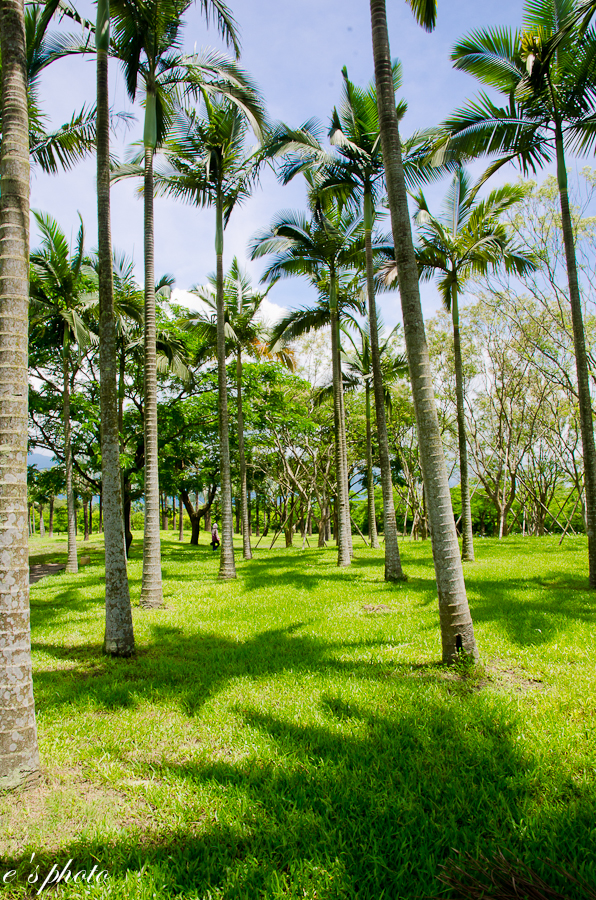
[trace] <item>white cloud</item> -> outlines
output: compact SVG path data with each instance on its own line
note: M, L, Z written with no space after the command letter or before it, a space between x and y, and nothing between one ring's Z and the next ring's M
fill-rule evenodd
M285 308L273 302L267 297L265 297L262 302L260 308L261 319L266 325L271 326L277 323L288 310Z

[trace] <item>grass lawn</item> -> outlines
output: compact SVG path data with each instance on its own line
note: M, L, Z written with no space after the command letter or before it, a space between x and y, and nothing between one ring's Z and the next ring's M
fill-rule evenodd
M53 575L31 587L31 602L35 689L43 779L33 790L0 798L0 898L34 897L51 866L73 860L72 871L97 867L110 873L105 883L62 885L59 897L228 899L285 898L387 900L449 894L436 879L440 865L460 851L490 855L502 851L526 862L572 899L583 895L545 865L546 858L596 884L596 595L587 591L587 550L584 538L517 538L476 540L477 563L465 564L470 603L483 665L476 670L447 671L440 666L440 639L430 542L401 544L408 582L395 587L384 584L382 553L355 544L356 558L350 570L338 570L335 550L259 550L248 564L237 555L238 579L232 583L217 582L218 557L205 542L196 549L162 534L165 610L140 610L141 535L136 535L130 567L137 655L127 661L102 657L103 630L102 545L97 535L85 548L92 560L75 576ZM32 538L32 562L65 560L65 543ZM26 884L37 863L40 880ZM17 872L2 886L2 874L9 869Z

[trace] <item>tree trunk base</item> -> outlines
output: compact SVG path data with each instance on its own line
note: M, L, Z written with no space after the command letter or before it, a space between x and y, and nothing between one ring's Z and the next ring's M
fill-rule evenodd
M384 581L391 583L402 583L408 581L408 576L404 573L391 573L385 572Z
M41 778L41 773L39 769L32 771L30 770L14 772L9 780L0 778L0 791L5 792L14 792L18 791L20 793L34 788L38 786Z
M443 650L442 661L444 665L452 665L460 660L466 659L473 663L477 663L479 659L478 651L475 640L472 622L467 623L461 623L456 630L452 623L450 627L442 627L442 646Z
M140 605L143 609L158 609L164 607L163 594L161 590L157 590L155 591L148 591L141 594Z
M104 643L103 650L104 654L114 657L125 658L132 656L135 652L134 643L132 647L127 644L123 644L115 640L106 641Z

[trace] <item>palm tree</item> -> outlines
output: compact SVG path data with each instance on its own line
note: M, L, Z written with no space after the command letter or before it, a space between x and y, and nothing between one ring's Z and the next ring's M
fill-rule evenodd
M452 54L456 67L468 72L506 96L506 105L499 107L484 94L451 116L444 125L451 150L470 156L496 154L497 158L484 173L483 181L507 162L515 162L523 172L534 171L555 157L574 340L584 468L590 587L596 588L596 458L590 390L590 379L585 342L572 219L569 204L565 152L569 149L578 154L592 152L596 138L594 111L596 63L596 30L592 27L579 39L577 27L569 29L560 41L554 53L547 53L548 42L570 18L576 9L575 0L533 0L525 5L522 34L498 28L475 32L457 44Z
M111 0L114 23L114 54L122 61L129 96L133 102L140 87L145 94L144 147L144 208L145 334L145 523L141 604L146 607L160 607L163 602L160 551L160 527L157 426L156 321L154 286L154 157L156 149L164 140L181 94L223 92L242 105L254 98L252 87L234 63L221 54L210 51L201 55L186 56L181 51L182 17L192 0ZM212 12L225 39L237 49L234 22L222 0L202 0L203 11L208 15Z
M113 251L113 301L115 324L116 363L117 381L116 400L117 430L120 453L126 453L126 443L124 435L124 409L127 363L132 363L132 368L137 371L142 370L144 342L143 323L143 294L134 277L134 261L123 252ZM186 347L163 328L156 329L156 364L158 373L172 373L184 381L188 380L189 373ZM128 553L133 537L129 527L130 495L126 471L120 470L121 492L123 500L123 524L125 535L125 552ZM169 300L174 280L173 275L165 274L155 284L156 301Z
M32 325L40 325L51 332L62 349L62 385L64 432L64 452L68 517L68 553L66 573L76 573L78 569L76 538L76 516L73 483L73 468L70 413L70 400L73 356L72 345L76 344L79 351L88 346L94 336L84 321L83 315L95 298L90 292L96 288L96 272L86 261L84 255L84 228L81 220L74 251L71 255L66 237L55 220L47 214L34 212L42 240L40 248L31 253L31 289Z
M256 90L247 88L243 100L224 97L216 102L204 95L205 116L200 116L197 110L178 112L173 125L171 138L166 148L167 166L158 171L158 190L199 206L211 205L215 207L216 303L217 312L218 416L220 448L222 529L219 577L225 579L236 577L233 544L233 529L227 386L223 255L224 229L235 206L249 195L258 173L262 158L260 153L250 154L245 149L248 122L259 139L265 122L265 113Z
M346 356L346 378L355 385L363 385L365 390L366 446L367 487L369 533L372 548L379 548L374 492L372 448L371 382L374 377L372 358L370 326L368 322L366 327L357 326L358 344L347 329L345 333L353 348L351 353ZM400 327L399 323L378 346L383 385L383 402L385 406L390 406L390 396L386 386L398 377L407 374L407 363L403 357L393 355L388 351ZM382 323L377 315L376 332L378 336L382 331ZM391 508L394 522L395 515L392 497Z
M253 356L275 356L293 368L291 355L281 347L274 355L266 349L267 328L257 317L262 303L272 285L263 292L255 294L247 274L241 270L237 258L234 258L229 271L224 279L225 332L227 341L232 347L236 356L236 381L238 420L238 442L241 496L241 512L243 543L243 558L252 559L249 523L246 459L244 441L244 424L242 378L242 353L247 352ZM211 309L211 314L192 314L183 321L197 330L207 345L217 347L217 277L212 275L208 286L190 289Z
M3 550L0 556L0 678L3 687L0 695L0 790L14 789L34 779L40 770L32 682L30 642L28 543L27 520L27 401L28 397L27 326L29 274L29 163L25 32L23 0L0 0L0 53L2 61L2 115L4 139L0 152L0 316L3 332L0 354L0 519L3 534Z
M127 570L123 511L122 481L119 458L120 450L117 374L117 325L115 312L111 236L110 203L110 163L108 75L109 29L109 0L98 0L96 34L97 66L97 175L99 330L102 483L102 499L105 552L106 623L104 642L104 651L115 656L128 656L134 651L134 637Z
M421 463L430 523L439 602L443 656L444 663L455 661L460 651L476 659L478 655L467 598L451 501L447 471L436 409L428 349L420 300L417 265L412 236L396 108L392 65L387 25L385 0L370 0L372 36L379 124L388 198L395 249L406 346L418 433ZM429 31L435 26L436 0L407 0L417 19Z
M313 121L294 131L282 125L278 127L270 139L269 146L271 155L287 154L281 172L285 184L299 172L313 168L318 171L321 182L319 188L321 194L332 194L341 202L348 202L363 212L371 355L381 470L385 528L385 579L391 581L404 579L398 545L385 410L382 400L384 391L379 351L372 244L372 236L379 203L384 190L384 171L380 139L376 91L374 85L362 90L350 82L346 67L342 70L344 81L343 99L339 110L333 109L328 137L336 152L331 155L323 149L318 139L319 126ZM413 135L404 146L404 171L408 187L412 188L424 181L434 180L443 174L445 166L430 165L428 149L428 136L423 133ZM394 90L401 85L401 65L393 63ZM396 108L399 117L405 112L406 104L402 101Z
M263 273L263 281L298 275L306 277L319 291L319 302L315 310L301 310L302 322L299 327L304 330L330 323L331 328L332 356L332 373L334 393L335 447L338 494L338 566L346 566L351 564L351 534L344 408L340 350L340 277L342 273L353 272L364 263L364 240L362 218L349 209L341 209L335 199L317 200L315 191L311 196L311 218L301 213L283 211L275 218L269 230L258 233L251 241L251 255L253 259L272 253L276 254ZM274 340L282 336L289 339L298 335L296 316L290 315L277 324L274 330Z
M473 275L480 275L503 264L506 270L522 274L536 268L532 259L515 244L505 227L499 220L502 213L523 199L526 190L521 186L506 185L494 191L482 202L475 201L469 176L461 167L455 175L445 201L442 215L432 217L422 190L415 198L417 210L416 218L419 228L419 245L417 255L421 278L428 279L440 275L438 284L446 310L451 313L453 326L454 355L462 517L462 559L468 561L474 561L472 523L464 410L463 372L459 320L459 296L467 279Z

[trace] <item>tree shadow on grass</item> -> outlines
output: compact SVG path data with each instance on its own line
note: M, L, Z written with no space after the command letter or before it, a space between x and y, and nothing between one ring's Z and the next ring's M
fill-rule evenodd
M538 645L551 643L572 624L583 623L592 626L596 624L596 608L588 598L588 592L579 587L580 577L576 578L555 571L545 572L542 576L522 579L509 577L505 579L466 578L472 616L475 623L491 622L501 628L512 643L522 646Z
M265 738L273 750L266 758L251 749L224 761L202 753L184 762L138 760L134 774L151 779L147 797L154 810L180 800L172 821L155 814L152 825L133 827L108 841L73 842L51 859L37 848L28 848L17 859L4 861L23 881L30 870L30 849L37 851L43 872L55 863L75 859L77 868L90 868L98 862L110 873L113 898L211 898L215 900L243 900L308 897L329 900L409 900L438 892L437 868L457 850L491 855L501 851L522 859L572 900L582 896L550 871L543 861L546 857L594 882L596 875L596 854L591 836L596 808L593 790L556 771L545 774L544 763L519 742L515 722L486 695L429 697L404 688L391 709L374 709L329 693L319 700L317 722L298 723L292 715L241 704L234 711L248 727Z
M397 668L390 663L342 661L335 656L340 652L371 649L388 644L386 638L334 642L327 639L295 633L305 624L298 622L284 628L264 631L242 642L219 635L200 632L191 636L185 635L180 628L158 625L152 625L153 642L139 650L133 659L102 658L98 644L83 644L72 647L47 643L33 644L32 648L57 659L78 662L80 666L36 673L34 684L36 708L41 711L66 704L93 704L100 708L131 707L148 698L178 708L189 715L197 714L207 700L238 678L251 676L257 679L286 672L301 674L309 672L349 673L369 678L385 677Z
M55 624L57 620L70 618L73 613L90 613L105 603L105 591L98 583L97 575L89 575L85 577L81 576L77 583L56 592L56 584L51 585L52 594L49 600L43 593L36 591L30 593L31 628L35 629L51 623ZM88 592L90 588L94 588L95 592L92 596ZM47 576L54 578L60 576Z

